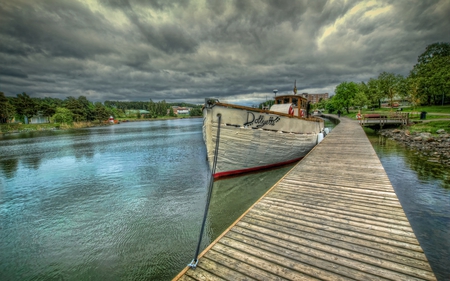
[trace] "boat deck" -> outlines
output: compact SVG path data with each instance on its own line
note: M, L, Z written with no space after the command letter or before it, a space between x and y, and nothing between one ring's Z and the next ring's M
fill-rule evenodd
M197 269L186 268L173 280L355 280L436 280L423 251L416 238L390 182L373 148L360 125L356 122L341 117L341 123L317 146L283 178L206 249L201 253Z

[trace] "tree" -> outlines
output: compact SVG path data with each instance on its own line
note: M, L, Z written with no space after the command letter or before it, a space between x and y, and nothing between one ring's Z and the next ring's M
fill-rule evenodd
M15 112L15 108L14 107L5 96L3 92L0 92L0 123L6 123L11 120L14 116Z
M349 108L353 105L355 96L358 91L358 85L354 82L343 82L337 86L335 90L335 95L333 99L333 103L335 104L335 108L338 109L345 108L348 114L349 112Z
M363 82L357 84L358 86L358 90L353 100L354 105L359 107L360 108L361 108L367 105L369 101L367 96L368 90L368 89L367 85Z
M413 108L413 111L415 111L416 106L420 105L421 98L419 88L419 79L410 77L409 76L406 80L405 78L408 94L408 98Z
M56 111L52 118L56 123L72 123L73 121L73 114L70 110L66 108L58 107L56 110Z
M437 104L441 103L443 106L446 97L450 91L450 43L434 43L427 46L425 52L418 57L418 62L411 71L409 78L418 79L420 96L425 97L427 105L432 103Z
M192 108L189 113L190 116L202 116L202 112L200 108Z
M94 105L94 112L95 118L99 121L103 121L108 120L108 119L110 115L108 112L107 108L100 102L96 102Z
M383 96L384 97L388 98L390 102L390 106L393 106L393 102L394 98L396 98L400 91L399 88L400 88L400 84L403 78L404 77L400 75L396 75L392 73L383 72L378 76L379 86L380 90Z
M75 98L71 96L68 96L64 102L64 104L66 109L70 110L73 116L73 120L77 122L86 120L84 118L84 112L82 104Z
M378 80L374 78L370 78L367 84L367 88L368 94L367 92L368 102L368 106L372 108L375 107L380 108L381 106L381 100L383 97L383 95L380 89L379 81Z
M330 114L337 110L336 103L335 105L334 99L335 101L334 97L336 96L331 96L327 102L326 103L325 108Z
M36 104L31 97L29 97L24 91L22 94L18 94L14 105L16 109L17 114L21 116L22 117L27 117L22 119L27 123L30 118L37 114L38 109Z

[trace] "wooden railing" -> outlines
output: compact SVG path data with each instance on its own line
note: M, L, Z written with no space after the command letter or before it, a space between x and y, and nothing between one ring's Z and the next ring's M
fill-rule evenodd
M407 125L409 122L409 113L395 112L389 112L391 113L373 114L364 114L359 121L362 126L378 126L382 127L386 124L392 124Z

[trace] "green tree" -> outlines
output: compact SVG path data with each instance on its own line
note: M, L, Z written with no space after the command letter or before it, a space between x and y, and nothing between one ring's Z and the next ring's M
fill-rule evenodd
M52 118L56 123L64 123L69 124L73 122L73 115L72 111L66 108L58 107L55 112L55 113Z
M359 107L360 108L364 107L364 106L368 105L369 101L367 96L368 90L368 89L367 85L363 82L357 84L358 86L358 90L353 100L354 105Z
M78 122L81 121L90 121L95 120L94 108L93 104L89 101L87 99L85 96L81 96L76 99L76 98L69 96L64 102L66 108L70 110L73 113L74 121Z
M103 121L108 120L108 119L111 114L108 113L108 109L100 102L95 102L94 107L94 113L96 120L101 121Z
M382 72L378 77L379 85L382 95L390 101L390 107L391 105L392 107L394 98L399 97L401 81L404 79L403 76L399 75L394 75L396 74L386 72Z
M335 90L335 95L333 99L333 102L337 110L338 109L345 108L346 112L349 113L349 108L353 105L355 96L358 91L358 85L354 82L343 82L337 86Z
M409 76L406 80L406 85L408 93L408 99L411 104L413 108L413 111L415 111L415 108L421 104L421 93L419 89L419 83L420 85L419 79Z
M447 96L450 91L450 43L434 43L427 46L425 52L418 57L418 62L410 72L410 78L418 79L420 96L425 98L425 103L430 104L432 103L437 104L444 104Z
M374 78L370 78L367 84L367 88L368 106L371 108L380 108L381 106L381 101L383 97L382 91L380 89L379 81Z
M326 109L328 113L332 113L337 110L337 108L335 102L333 101L335 101L334 97L336 96L331 96L328 100L325 105L325 109Z
M82 104L75 98L71 96L68 96L64 102L64 104L66 109L70 110L73 116L73 121L79 122L80 121L84 121L84 112Z
M14 116L15 112L15 110L14 106L10 103L8 99L4 94L3 92L0 92L0 123L6 123L11 120Z
M18 115L21 116L25 123L28 123L28 120L32 117L37 114L38 108L37 110L37 105L33 99L24 92L22 94L18 94L16 100L15 98L15 102L14 106Z
M190 116L202 116L202 112L200 108L192 108L189 113Z

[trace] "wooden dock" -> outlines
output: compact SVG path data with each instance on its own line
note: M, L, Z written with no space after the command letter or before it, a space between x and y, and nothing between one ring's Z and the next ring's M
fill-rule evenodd
M409 113L395 112L390 112L392 113L382 114L368 114L362 115L362 117L359 121L360 126L382 128L386 125L406 125L408 124L410 119L409 117Z
M333 131L284 177L206 249L201 254L197 268L193 269L187 267L173 280L437 280L419 244L379 159L359 123L346 118L341 118L341 122Z

